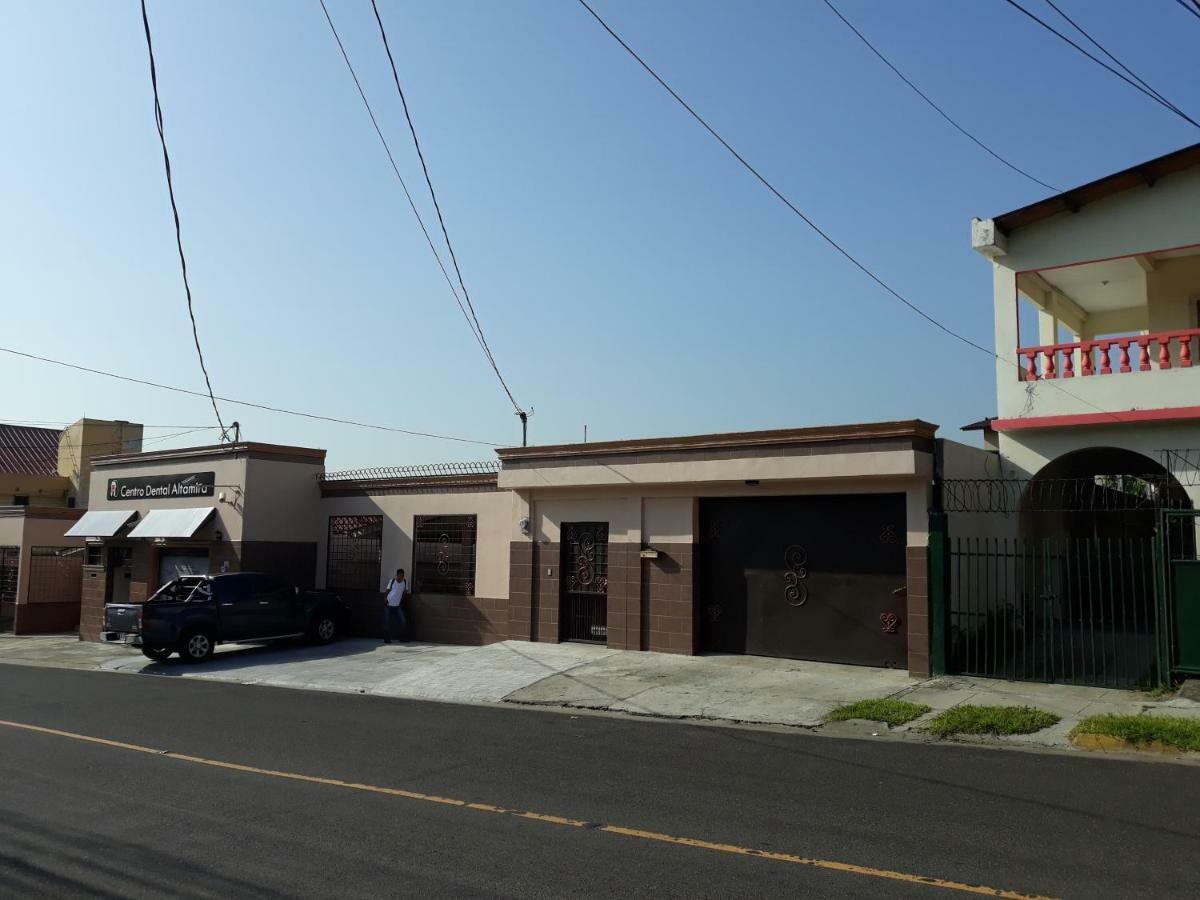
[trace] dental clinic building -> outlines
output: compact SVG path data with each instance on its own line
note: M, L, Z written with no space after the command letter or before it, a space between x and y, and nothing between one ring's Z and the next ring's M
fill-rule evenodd
M614 648L678 653L727 652L896 667L929 672L927 564L928 508L939 444L931 423L904 421L839 426L502 449L494 462L325 473L323 450L250 443L105 457L94 461L89 510L69 533L87 543L80 636L97 639L104 602L144 599L173 576L190 572L262 571L338 592L351 609L350 631L372 635L378 628L382 588L395 568L406 568L412 587L411 614L417 639L468 645L507 640L596 642ZM955 445L958 459L989 455Z

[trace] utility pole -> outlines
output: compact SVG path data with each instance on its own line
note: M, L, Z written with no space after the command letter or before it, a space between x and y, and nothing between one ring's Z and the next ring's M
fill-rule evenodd
M521 410L516 413L521 422L522 430L522 447L527 446L527 432L528 418L534 414L534 410L532 406L528 412Z

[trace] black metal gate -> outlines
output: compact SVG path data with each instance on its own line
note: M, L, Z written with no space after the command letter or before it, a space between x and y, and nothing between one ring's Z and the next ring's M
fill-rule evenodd
M1158 680L1159 611L1156 566L1157 550L1154 537L1088 538L967 538L950 537L947 669L954 673L1011 679L1126 688L1154 685Z
M890 494L712 499L701 502L701 645L705 650L883 666L905 666L907 658L905 542L905 496Z
M563 640L607 643L608 523L564 523L562 527L562 543L560 633Z

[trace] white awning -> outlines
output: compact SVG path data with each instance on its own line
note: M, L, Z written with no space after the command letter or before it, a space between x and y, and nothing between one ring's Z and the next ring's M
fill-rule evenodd
M196 532L215 512L215 507L202 507L200 508L160 509L150 511L128 535L132 538L192 538Z
M69 529L65 532L66 536L91 537L111 537L117 534L129 521L137 516L137 512L133 510L89 510Z

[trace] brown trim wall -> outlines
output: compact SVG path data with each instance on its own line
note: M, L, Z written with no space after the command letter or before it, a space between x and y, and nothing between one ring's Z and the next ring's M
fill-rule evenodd
M50 601L16 604L13 629L14 635L24 635L75 632L79 629L81 602L77 601Z
M906 547L907 616L905 624L907 635L907 667L910 674L916 676L928 676L930 671L929 601L928 594L928 547Z

